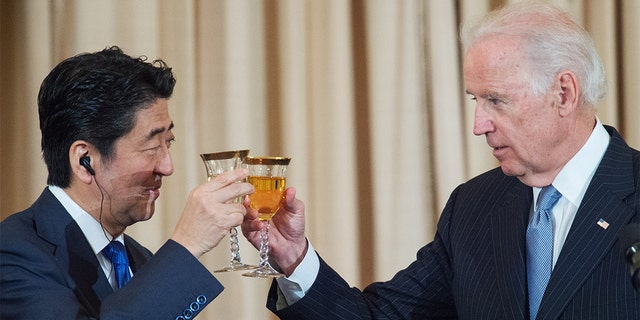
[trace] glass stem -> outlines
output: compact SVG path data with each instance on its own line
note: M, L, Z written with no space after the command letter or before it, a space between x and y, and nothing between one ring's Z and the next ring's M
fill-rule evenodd
M238 232L236 227L232 227L230 230L229 242L230 242L231 264L234 265L238 265L242 264L240 255L240 251L238 241Z
M260 257L259 268L261 269L265 268L270 265L268 261L269 257L269 231L270 221L266 219L265 226L261 229L260 238Z

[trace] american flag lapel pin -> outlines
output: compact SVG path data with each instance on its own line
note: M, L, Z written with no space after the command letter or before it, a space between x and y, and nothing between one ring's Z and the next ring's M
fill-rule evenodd
M610 224L603 219L601 217L597 223L600 227L606 230L609 226L609 225Z

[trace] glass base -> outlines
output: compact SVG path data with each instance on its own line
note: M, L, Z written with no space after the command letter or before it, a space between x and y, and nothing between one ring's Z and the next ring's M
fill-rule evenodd
M259 268L256 266L252 265L248 265L240 263L231 263L231 264L221 269L220 269L213 271L214 273L229 272L238 271L253 270Z
M274 269L271 265L267 263L267 264L252 271L241 275L248 277L271 278L280 278L285 276L284 274L280 273Z

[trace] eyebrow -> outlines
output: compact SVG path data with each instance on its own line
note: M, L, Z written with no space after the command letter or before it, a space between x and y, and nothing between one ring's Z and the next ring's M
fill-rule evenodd
M495 98L496 99L505 100L507 96L498 93L493 91L485 93L478 95L472 93L468 90L464 90L467 95L471 95L475 97L479 97L485 99L491 99Z
M155 136L163 132L171 130L174 128L174 124L173 121L172 121L169 126L168 129L163 128L165 127L153 129L147 136L147 141L152 140L154 136Z

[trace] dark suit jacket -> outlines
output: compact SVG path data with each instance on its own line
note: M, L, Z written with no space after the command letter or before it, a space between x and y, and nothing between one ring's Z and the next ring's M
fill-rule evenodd
M0 224L0 319L173 319L184 314L196 315L223 290L222 286L201 263L182 246L170 240L161 247L155 255L126 235L125 242L134 276L126 286L117 291L113 291L96 257L78 225L49 190L45 189L37 201L27 210L10 216Z
M506 176L497 168L460 185L452 194L441 216L434 241L419 250L416 260L389 281L370 285L363 292L351 287L322 260L318 277L308 292L302 299L286 309L275 311L277 283L273 282L268 301L268 307L284 319L528 319L527 283L525 257L525 234L533 198L532 189L513 177ZM640 223L640 154L628 146L613 128L607 127L611 137L610 144L584 196L554 269L540 307L537 319L633 319L640 320L640 294L634 290L624 254L626 248L617 241L623 227L631 222ZM602 217L610 226L605 229L596 224Z

